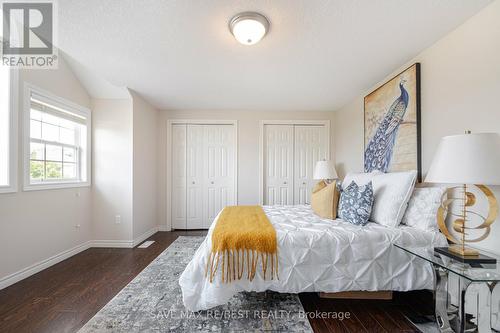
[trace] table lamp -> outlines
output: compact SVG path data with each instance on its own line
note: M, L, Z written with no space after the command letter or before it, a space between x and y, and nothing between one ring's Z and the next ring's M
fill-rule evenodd
M313 178L316 180L322 180L326 182L324 183L329 183L333 180L338 178L338 176L334 167L333 163L331 161L323 160L319 160L321 161L317 161L314 171Z
M496 133L477 133L471 134L468 130L466 134L443 137L437 149L426 177L425 182L433 183L463 184L455 187L460 189L461 198L444 198L438 212L438 224L440 229L447 238L455 244L448 247L448 251L463 257L474 257L480 255L477 250L465 247L465 243L478 242L486 238L490 232L490 226L496 219L498 215L498 203L492 191L486 185L500 185L500 135ZM470 208L476 204L476 196L468 190L468 185L473 184L484 194L488 201L489 212L486 218ZM451 203L457 200L461 202L461 208L459 212L450 211L451 216L456 219L452 223L453 230L461 236L457 239L447 228L445 219ZM478 216L483 221L479 225L471 226L469 217ZM482 230L482 234L475 238L470 237L469 230Z

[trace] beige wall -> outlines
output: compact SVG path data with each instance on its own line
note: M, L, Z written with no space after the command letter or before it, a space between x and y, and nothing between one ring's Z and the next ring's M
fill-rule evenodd
M157 150L158 140L157 127L159 112L135 92L131 92L133 100L133 238L135 239L157 227L158 222L157 215L157 171L158 165Z
M424 176L427 171L441 137L453 134L461 134L467 129L473 132L500 132L500 107L498 101L500 90L500 1L496 1L448 35L366 91L349 104L335 112L335 139L336 161L339 174L343 175L348 171L363 171L363 96L414 62L421 62L422 108L422 160ZM491 236L479 244L479 246L500 253L500 246L497 241L500 237L500 220L493 224ZM500 199L500 187L494 187L496 196Z
M158 180L160 185L158 196L159 203L158 208L159 217L162 228L169 230L170 228L166 206L166 175L168 171L166 160L166 148L167 142L166 131L168 119L211 119L234 120L238 120L238 204L257 204L259 199L259 147L260 125L260 120L330 120L330 132L331 138L330 147L332 159L334 155L333 133L333 112L281 112L231 111L160 111L159 132L160 155Z
M18 192L10 194L0 194L0 288L9 281L7 277L12 274L49 258L53 256L83 244L90 240L91 235L90 216L91 198L90 187L33 191L26 192L22 190L23 164L22 153L22 135L23 97L24 83L28 82L61 97L85 107L90 108L90 99L63 59L59 59L59 66L58 70L21 70L19 77L19 117Z
M106 243L112 243L112 241L132 241L133 205L132 181L133 177L133 116L132 99L119 100L115 99L93 99L92 103L93 115L93 150L92 154L93 168L92 205L93 239ZM121 215L121 224L115 223L115 215Z

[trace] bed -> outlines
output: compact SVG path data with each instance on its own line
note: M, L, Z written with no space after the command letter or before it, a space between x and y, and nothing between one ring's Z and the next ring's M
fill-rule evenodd
M403 291L433 288L433 275L432 268L424 262L417 260L394 248L391 244L396 241L401 245L422 246L443 246L447 244L446 239L441 233L421 230L403 225L393 228L370 222L365 226L357 226L338 219L334 220L322 219L315 215L309 206L263 206L264 210L276 232L278 247L279 269L279 280L264 279L259 269L253 281L245 279L224 283L217 277L212 283L204 276L211 247L211 237L217 218L209 229L207 236L182 274L179 281L182 290L184 306L191 311L205 310L225 303L235 294L242 291L253 291L262 292L268 290L287 293L314 292L371 291Z

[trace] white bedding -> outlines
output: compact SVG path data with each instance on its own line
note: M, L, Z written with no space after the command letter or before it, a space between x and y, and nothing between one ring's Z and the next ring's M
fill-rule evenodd
M332 292L362 290L372 291L379 290L388 290L403 291L433 288L433 273L431 267L424 262L406 254L402 250L393 248L392 242L414 246L446 246L446 238L440 233L420 230L406 226L392 228L369 222L366 226L357 226L338 219L334 221L320 218L313 213L309 206L264 206L264 210L277 232L279 263L279 280L263 280L262 270L258 269L254 280L250 282L245 278L228 283L221 284L220 269L212 284L205 277L205 268L211 248L211 237L217 218L210 228L207 236L179 279L185 307L191 311L205 310L225 303L235 294L241 291L260 291L270 290L289 293L310 292Z

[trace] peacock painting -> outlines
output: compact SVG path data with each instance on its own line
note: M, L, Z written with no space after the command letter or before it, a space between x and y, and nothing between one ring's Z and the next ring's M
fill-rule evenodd
M370 172L376 170L387 172L413 170L420 170L419 143L419 76L419 64L415 64L370 94L365 97L365 135L364 168L365 172Z

